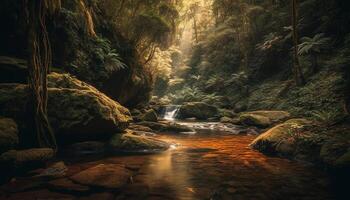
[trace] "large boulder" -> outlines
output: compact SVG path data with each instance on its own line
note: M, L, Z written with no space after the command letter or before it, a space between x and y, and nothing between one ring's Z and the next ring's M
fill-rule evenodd
M297 148L297 140L301 133L302 128L307 125L309 125L313 122L303 119L294 119L285 122L274 127L262 134L253 141L250 145L253 148L265 153L272 154L276 154L284 156L293 156Z
M48 114L50 122L55 131L59 137L73 141L81 141L99 139L106 137L106 138L115 133L120 132L127 128L131 118L130 114L128 110L93 87L66 74L60 74L54 73L48 76ZM29 91L27 85L15 84L2 84L0 87L0 115L11 117L21 120L26 119L27 101L29 98Z
M250 126L255 126L264 128L272 125L278 122L282 122L282 121L287 119L290 118L290 113L283 111L251 111L253 112L248 112L242 113L239 117L241 125L242 124Z
M188 102L190 103L186 103L180 107L177 117L182 118L180 119L190 118L194 117L201 120L205 120L209 118L217 117L219 116L219 112L217 107L201 102Z
M113 152L127 152L134 153L132 152L139 153L146 153L157 152L167 150L170 146L168 143L157 139L153 137L151 137L136 135L133 131L129 130L128 130L123 134L115 134L111 139L109 143L109 149Z
M123 166L122 165L110 164L101 164L94 167L85 170L76 174L69 178L72 180L76 183L89 186L111 189L119 189L128 183L129 180L132 175L130 171Z
M0 118L0 153L2 153L8 150L16 148L19 142L18 134L18 130L17 125L14 120L7 118Z

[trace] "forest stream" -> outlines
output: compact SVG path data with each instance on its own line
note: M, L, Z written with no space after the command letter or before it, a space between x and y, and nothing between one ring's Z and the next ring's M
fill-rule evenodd
M133 175L128 184L116 193L103 189L97 189L88 193L81 192L68 194L60 193L60 189L55 191L49 190L43 185L35 188L36 182L27 178L19 179L13 186L9 182L8 188L32 188L27 191L14 193L5 195L10 199L73 199L77 197L90 199L114 199L169 199L180 200L209 199L213 200L232 199L334 199L330 177L327 176L325 172L315 168L312 165L275 157L268 157L252 149L248 146L257 136L252 134L238 134L240 127L232 126L228 127L220 123L198 122L179 122L180 124L196 128L198 133L180 134L176 135L172 134L156 136L172 144L170 149L162 153L154 154L121 155L109 157L70 157L63 158L68 167L68 174L75 174L85 169L102 164L113 164L122 165L133 171ZM32 187L28 187L28 182Z
M0 34L0 200L266 200L350 200L350 0L90 0L0 0L0 20L2 27Z

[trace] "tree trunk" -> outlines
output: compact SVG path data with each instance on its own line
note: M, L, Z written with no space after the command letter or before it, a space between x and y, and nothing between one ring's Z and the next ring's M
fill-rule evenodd
M40 147L50 147L56 149L56 142L54 134L50 126L47 115L47 77L48 69L51 64L51 50L48 35L45 24L46 24L45 19L49 8L43 4L43 1L39 0L27 0L28 30L28 50L29 48L28 66L29 76L28 81L31 97L30 101L31 103L31 109L33 116L34 130L36 134L37 143L36 145Z
M297 0L291 0L292 2L292 18L293 36L293 42L294 46L293 51L293 69L294 77L296 85L300 85L298 86L305 84L305 80L301 69L298 54L298 41L297 22L298 19L297 14Z

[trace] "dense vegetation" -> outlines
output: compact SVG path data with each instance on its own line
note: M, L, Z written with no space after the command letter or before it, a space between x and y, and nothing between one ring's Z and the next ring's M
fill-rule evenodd
M181 153L201 153L201 158L215 158L214 163L229 164L220 160L222 146L226 153L234 155L233 151L255 155L247 159L243 156L234 161L242 163L242 169L250 168L260 175L267 171L265 164L271 161L264 154L257 154L256 150L264 153L311 163L325 169L340 182L349 180L350 156L350 28L350 3L346 0L49 0L1 0L0 5L0 19L3 29L0 33L0 183L8 183L11 178L24 175L24 191L42 189L71 194L80 197L103 191L128 200L129 191L123 191L125 186L139 186L131 191L147 188L133 183L133 175L144 175L134 157L127 157L125 166L112 159L105 165L105 160L92 161L104 163L91 168L91 163L86 166L66 166L63 162L55 163L53 168L47 168L46 164L61 159L69 162L73 154L79 157L97 155L103 157L136 154L151 154L177 148L176 144L165 141L161 134L166 133L181 142L183 134L196 141L205 138L200 145L212 145L212 140L224 137L237 143L244 139L244 145L218 143L218 149L203 148L197 149L180 148ZM195 188L185 186L185 191L197 196ZM240 195L234 186L227 191ZM213 199L227 190L212 193ZM270 165L279 170L279 161ZM309 170L301 166L299 175ZM265 161L255 163L256 156ZM297 163L290 163L280 168L292 166ZM182 167L190 167L181 162L177 162ZM12 179L11 183L17 184L17 179ZM170 169L174 163L166 163ZM322 185L323 176L317 183ZM264 178L259 181L266 185ZM46 169L33 171L39 167ZM309 187L319 189L314 184Z
M201 17L197 24L197 36L193 36L194 47L186 63L186 73L174 74L170 84L167 97L178 103L188 101L203 101L216 103L222 106L240 109L243 108L252 110L270 108L288 110L295 114L311 116L318 115L326 115L334 117L344 115L348 93L346 87L349 60L347 55L349 38L349 31L346 25L350 20L347 14L349 6L346 1L320 1L310 0L300 1L297 6L298 16L298 59L306 82L302 85L296 85L293 76L293 52L292 15L290 1L214 1L211 10L212 18ZM175 65L173 71L179 71L179 67ZM204 16L200 12L197 16ZM183 80L179 87L179 80ZM174 82L177 86L173 87Z

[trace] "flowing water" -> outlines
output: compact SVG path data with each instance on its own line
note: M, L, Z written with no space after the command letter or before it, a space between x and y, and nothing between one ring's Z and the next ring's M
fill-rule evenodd
M171 105L173 106L167 106L165 109L163 118L166 120L173 121L176 119L176 116L180 107L181 106L175 105Z
M73 174L89 167L102 163L124 164L128 168L135 172L131 182L120 192L114 194L114 199L123 200L142 200L147 199L172 200L199 200L203 199L214 200L258 199L256 200L273 199L313 199L317 200L328 199L334 199L331 189L330 179L324 172L309 165L274 157L268 157L248 147L256 135L235 135L227 131L216 131L212 124L207 126L213 130L205 129L202 123L185 123L203 129L198 134L190 135L163 135L158 137L173 144L171 149L162 153L150 155L139 155L117 156L97 159L93 161L89 160L74 162L65 161L69 164L70 173ZM26 197L33 195L54 199L61 196L39 196L43 193L32 191L21 195Z

